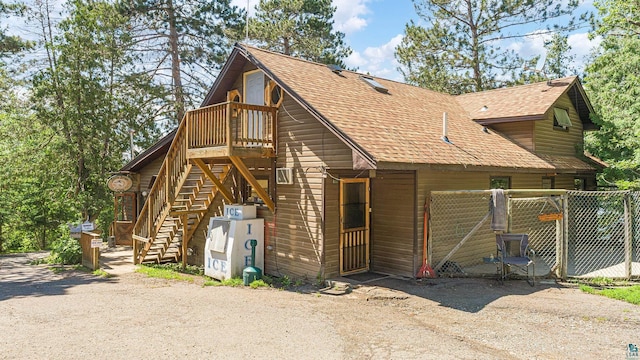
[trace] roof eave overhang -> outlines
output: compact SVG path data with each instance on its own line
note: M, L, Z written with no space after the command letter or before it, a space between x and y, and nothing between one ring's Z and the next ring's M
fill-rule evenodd
M172 142L176 132L176 130L174 130L169 133L163 137L154 144L145 150L125 165L119 170L122 172L135 172L162 155L166 154Z
M440 164L418 163L408 163L386 162L378 162L377 170L421 170L444 171L449 171L480 172L495 172L496 174L507 173L532 173L547 174L557 172L558 170L552 167L539 168L523 167L507 167L483 165L453 164Z
M532 121L542 120L546 119L545 114L536 114L534 115L515 116L505 117L488 118L478 119L472 119L477 123L481 125L491 125L495 124L515 122Z
M594 109L581 84L577 75L574 80L567 88L562 95L566 94L570 99L575 108L578 113L583 124L583 130L588 131L595 130L599 130L600 126L596 124L591 120L591 116L594 112ZM580 99L571 96L570 92L575 89L575 90L580 97ZM584 106L586 109L582 111L582 107L578 102L579 100L583 102Z

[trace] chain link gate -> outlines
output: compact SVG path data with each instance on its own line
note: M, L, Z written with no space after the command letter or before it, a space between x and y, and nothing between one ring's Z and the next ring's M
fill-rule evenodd
M497 266L493 259L496 255L495 233L490 228L490 190L482 191L435 191L431 193L430 216L429 261L439 273L454 276L487 276L496 274ZM546 276L557 269L560 255L558 243L562 236L562 220L563 203L560 195L565 191L515 190L506 190L511 233L529 233L530 246L536 250L536 276ZM522 197L530 194L543 194L549 195L534 197ZM560 219L547 215L551 214L560 215Z
M637 239L640 233L632 228L639 223L638 210L638 202L632 199L638 199L638 193L620 191L600 192L586 192L568 191L568 233L567 250L568 254L567 275L573 277L595 278L599 277L610 278L630 278L635 274L631 269L636 268L635 275L638 275L638 243Z
M508 197L509 233L529 233L529 244L536 252L536 276L545 276L553 273L560 277L631 279L640 277L640 192L620 191L593 192L589 191L544 190L504 190ZM439 273L454 276L475 276L496 275L496 266L491 257L496 255L495 234L490 229L489 203L491 194L490 190L472 191L435 191L431 193L428 260Z
M536 258L534 259L536 267L536 276L547 276L552 272L556 273L560 262L562 238L563 238L563 198L559 196L549 196L545 197L521 198L510 198L511 208L511 233L524 233L529 234L529 244L531 248L535 250Z

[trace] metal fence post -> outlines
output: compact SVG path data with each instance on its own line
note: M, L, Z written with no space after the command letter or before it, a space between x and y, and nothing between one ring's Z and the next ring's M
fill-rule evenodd
M565 280L567 278L568 268L568 253L569 231L569 193L567 192L566 194L562 195L563 205L562 235L560 241L557 254L558 258L558 268L557 272L561 280Z
M624 240L625 262L625 275L627 279L630 279L632 275L632 247L631 224L631 214L630 197L630 193L626 192L623 197L624 211Z

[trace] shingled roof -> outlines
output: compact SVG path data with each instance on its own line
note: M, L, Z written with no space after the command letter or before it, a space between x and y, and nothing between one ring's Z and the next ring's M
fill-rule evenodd
M376 77L371 77L387 89L387 93L378 91L361 79L361 74L344 70L336 74L327 66L244 45L236 45L235 50L241 53L285 89L285 91L358 151L378 168L392 168L394 163L441 165L452 165L549 170L557 170L556 166L511 141L497 132L488 131L470 117L469 113L458 101L457 97L432 91L426 89ZM441 139L443 132L443 115L446 111L448 118L448 143Z
M593 109L577 77L573 76L547 81L460 95L455 98L474 121L486 125L504 122L538 120L545 119L547 113L557 100L564 94L568 95L578 113L585 129L594 129L595 127L589 116Z

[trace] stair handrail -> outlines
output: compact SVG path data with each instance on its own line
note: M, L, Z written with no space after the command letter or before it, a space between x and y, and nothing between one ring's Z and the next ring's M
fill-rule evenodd
M185 167L187 163L186 152L186 129L187 119L191 114L187 112L180 123L173 140L152 187L147 196L147 199L136 222L133 230L133 234L150 240L155 238L159 229L169 212L168 206L175 200L176 190L171 187L176 183L181 175L179 169ZM138 263L145 255L153 241L147 241L142 248L137 247L137 240L134 239L134 263Z

